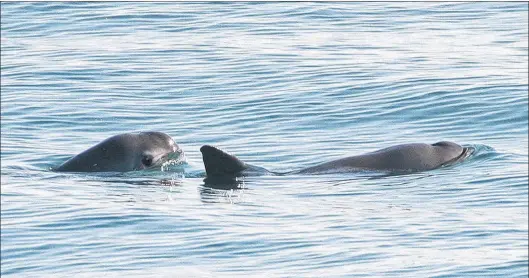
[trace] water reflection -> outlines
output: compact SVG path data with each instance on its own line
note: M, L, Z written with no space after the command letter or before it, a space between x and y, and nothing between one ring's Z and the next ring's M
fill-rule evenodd
M199 192L201 201L205 203L212 203L227 202L232 203L236 200L240 198L245 190L247 189L243 178L218 177L212 178L208 177L203 180L204 184L199 187Z

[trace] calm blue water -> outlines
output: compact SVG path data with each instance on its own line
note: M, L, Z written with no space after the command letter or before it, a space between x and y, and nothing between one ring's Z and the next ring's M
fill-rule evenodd
M25 3L1 3L1 275L74 277L110 276L173 277L340 277L361 276L444 277L478 276L528 277L528 3L280 3ZM476 148L476 153L461 165L408 175L343 174L248 177L233 185L205 183L199 146L206 144L217 145L249 162L276 171L294 170L338 158L409 142L432 143L445 139ZM72 174L51 172L50 168L114 134L152 129L170 134L185 151L187 163L166 170L119 174Z

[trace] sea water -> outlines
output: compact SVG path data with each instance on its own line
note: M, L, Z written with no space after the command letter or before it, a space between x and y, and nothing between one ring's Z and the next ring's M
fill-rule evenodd
M178 3L88 2L9 3L1 3L1 275L7 277L125 277L351 277L355 276L446 277L479 276L528 277L528 3L360 3L264 2ZM205 144L215 145L252 164L280 172L295 170L331 160L410 142L434 143L445 139L476 149L464 163L431 171L397 175L367 173L246 177L231 183L207 183L199 147ZM128 173L58 173L50 170L72 156L115 134L147 130L161 131L171 135L184 151L187 162L151 171Z

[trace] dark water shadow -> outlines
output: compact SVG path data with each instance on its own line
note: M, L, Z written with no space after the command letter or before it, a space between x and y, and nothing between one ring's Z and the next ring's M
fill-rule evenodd
M204 203L224 203L228 202L233 203L235 199L241 196L247 190L245 181L241 178L223 177L208 177L204 179L204 183L199 187L200 200Z
M207 177L203 180L204 182L203 186L206 188L220 190L230 190L243 189L244 185L244 181L242 178L232 177Z

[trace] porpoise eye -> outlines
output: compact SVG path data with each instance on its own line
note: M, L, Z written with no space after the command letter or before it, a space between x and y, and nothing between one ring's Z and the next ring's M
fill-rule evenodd
M153 157L149 155L144 155L141 162L143 162L141 163L147 167L150 167L152 165L153 161Z

